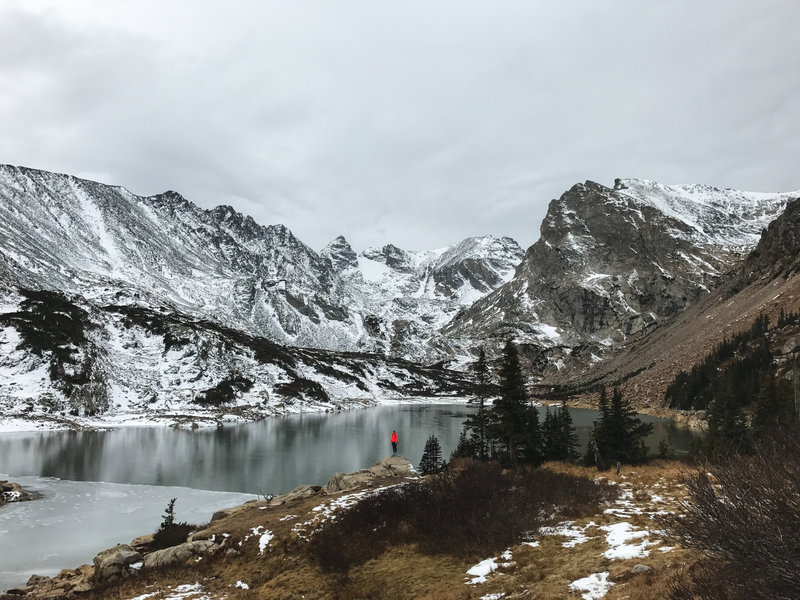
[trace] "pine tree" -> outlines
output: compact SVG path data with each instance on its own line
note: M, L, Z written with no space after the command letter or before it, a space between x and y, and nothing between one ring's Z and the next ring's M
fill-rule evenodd
M473 367L476 381L476 390L478 402L478 412L472 417L466 420L464 424L471 432L471 441L475 456L482 461L488 459L488 434L489 416L485 407L485 401L491 390L491 377L485 355L485 351L482 346L479 350L479 357Z
M557 429L559 434L558 451L558 460L573 461L579 459L578 446L578 439L571 415L566 405L566 401L562 400L560 410L557 414Z
M502 366L500 372L500 396L493 405L489 429L491 434L505 450L508 460L513 467L521 460L535 463L541 461L538 412L527 404L527 394L515 344L509 340L505 346Z
M451 454L450 460L452 461L455 458L475 458L476 454L476 450L474 442L467 434L467 426L465 425L462 429L459 436L459 440L456 447Z
M420 472L424 475L432 474L440 472L443 468L443 462L440 444L435 435L431 434L427 440L419 466Z
M704 448L706 453L713 456L733 452L747 452L751 447L748 427L741 408L735 401L730 380L723 380L718 383L714 392L714 399L708 408L708 429L704 441Z
M612 463L617 461L633 464L646 462L648 452L644 440L652 431L652 425L641 421L638 417L628 401L624 399L619 389L614 387L610 404L608 403L605 389L601 389L599 406L600 410L599 420L595 421L586 458L587 462L596 464L600 468L608 468Z
M542 455L544 460L559 460L559 451L558 449L559 437L558 424L556 418L547 406L544 420L542 424L541 432L542 436Z
M771 374L766 376L758 396L758 400L752 422L752 428L755 435L767 435L771 430L787 426L797 421L797 417L795 413L794 398L792 385L784 379L779 379Z

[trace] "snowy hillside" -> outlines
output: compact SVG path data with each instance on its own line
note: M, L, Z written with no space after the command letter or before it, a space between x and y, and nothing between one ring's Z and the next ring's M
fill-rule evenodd
M392 246L366 251L358 258L341 236L319 254L304 244L282 225L263 226L224 205L204 211L174 192L140 198L121 187L110 186L69 176L23 168L0 166L0 279L34 289L48 289L80 294L97 305L128 304L177 311L286 344L344 351L372 351L417 360L429 360L437 354L427 343L432 331L448 320L457 310L509 280L524 251L510 238L473 238L441 251L413 254Z
M466 393L470 386L462 374L369 355L287 347L212 322L131 305L96 306L76 296L71 298L55 292L23 290L5 297L0 316L0 414L4 416L69 423L92 423L92 417L102 417L103 421L142 419L179 423L254 420L267 415L312 410L333 410L354 405L368 405L384 398Z

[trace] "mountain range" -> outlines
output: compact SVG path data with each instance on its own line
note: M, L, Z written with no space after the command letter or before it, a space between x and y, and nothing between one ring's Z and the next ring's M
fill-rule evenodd
M0 407L7 413L49 415L213 412L214 418L243 417L315 407L334 408L387 395L465 393L470 384L465 369L481 345L494 356L507 338L517 339L536 382L562 382L619 354L619 348L664 326L718 289L730 271L747 263L763 232L800 193L763 194L694 185L670 186L650 181L617 180L612 188L589 181L574 186L550 204L537 242L525 251L510 237L475 237L436 251L407 251L392 245L355 252L341 235L317 253L299 240L283 225L264 226L226 206L204 211L173 191L143 198L124 189L66 175L0 165Z

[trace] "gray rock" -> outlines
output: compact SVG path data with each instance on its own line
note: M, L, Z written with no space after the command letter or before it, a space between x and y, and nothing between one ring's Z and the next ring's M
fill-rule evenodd
M652 572L653 568L647 565L641 564L637 564L631 569L630 573L633 575Z
M139 552L144 553L150 551L153 545L154 541L154 534L149 534L141 536L135 538L131 541L130 546L135 550Z
M198 540L184 543L177 546L156 551L149 554L144 557L144 568L154 568L186 563L190 559L194 557L213 553L219 547L216 543L209 540Z
M95 569L95 579L98 581L105 581L123 573L129 565L142 561L142 555L127 544L118 544L117 546L102 551L94 557L93 562Z
M279 506L293 500L297 500L307 498L319 493L322 488L321 486L303 485L297 487L285 494L274 497L269 503L270 506Z
M50 581L51 579L50 577L33 574L27 581L26 584L27 587L31 587L45 583Z
M364 469L348 474L335 472L328 482L325 488L326 493L333 493L352 490L372 485L382 478L410 476L414 473L413 468L407 460L400 456L391 456L383 459L369 469Z

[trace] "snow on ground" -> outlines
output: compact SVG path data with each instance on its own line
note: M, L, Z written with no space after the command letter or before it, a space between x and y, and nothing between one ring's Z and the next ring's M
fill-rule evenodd
M468 570L466 574L472 578L466 583L473 585L486 582L489 574L500 568L507 568L514 565L512 561L513 555L511 549L507 549L499 557L495 557L483 560ZM506 562L496 562L501 559Z
M556 527L545 527L540 529L539 535L556 535L571 538L567 541L563 542L562 546L566 548L573 548L577 545L587 542L590 538L585 533L588 528L597 526L593 521L581 528L574 526L574 521L566 521L558 524Z
M584 600L594 600L603 598L614 583L607 581L609 572L593 573L587 577L574 581L569 585L569 589L580 592L585 592L580 596Z
M665 514L665 510L655 510L637 505L633 492L634 485L640 491L646 492L645 496L651 503L666 504L674 500L663 485L664 480L643 487L638 483L621 475L620 494L613 506L603 511L605 523L598 524L594 520L581 525L573 521L564 521L554 526L541 528L535 535L539 537L554 536L566 538L560 545L576 552L587 551L603 561L628 560L650 556L649 546L663 553L673 551L675 547L662 545L666 533L662 529L635 525L628 521L636 516L640 524L643 517L653 519L656 515ZM467 585L476 585L490 582L492 574L517 563L511 562L513 549L509 549L499 557L493 557L481 561L467 571ZM596 572L574 581L569 586L569 591L580 593L583 600L592 600L603 598L614 583L608 580L609 572ZM601 554L594 555L594 549L582 550L580 546L589 541L603 538L607 547ZM520 547L541 548L541 541L522 541ZM482 598L500 598L504 595L489 594ZM509 562L500 563L501 559ZM607 562L598 565L606 566Z
M373 489L369 489L344 495L337 498L329 502L317 506L313 508L313 512L318 513L309 520L302 523L297 524L293 527L292 532L297 533L299 537L307 539L327 521L335 519L338 512L349 508L368 496L376 495L384 491L403 484L394 484Z
M274 537L274 535L270 530L265 530L263 534L259 537L259 554L263 554L265 550L271 541Z
M160 600L212 600L215 598L208 595L201 584L199 582L192 584L185 584L163 591L158 591L141 595L130 599L131 600L146 600L158 596Z
M609 550L604 553L605 557L612 560L619 559L628 559L638 557L645 557L649 555L649 551L644 548L655 543L645 540L638 545L626 543L631 540L644 538L650 536L650 531L646 530L635 530L633 526L627 522L621 522L601 527L600 529L607 532L606 540L609 546Z

